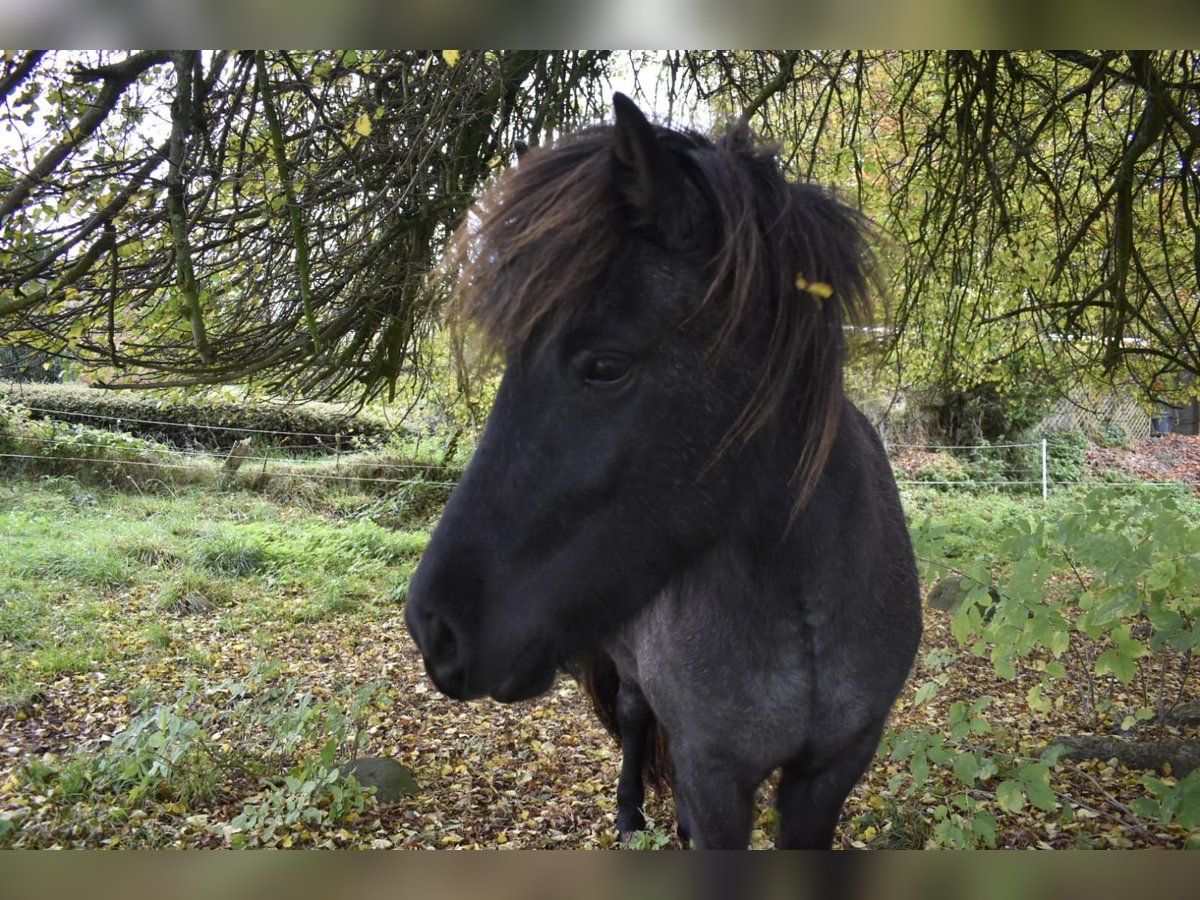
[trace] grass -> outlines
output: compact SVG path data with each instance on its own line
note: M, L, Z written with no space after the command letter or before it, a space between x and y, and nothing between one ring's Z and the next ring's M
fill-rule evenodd
M21 702L63 675L102 670L112 677L187 643L175 626L190 616L222 617L222 628L232 635L257 627L278 628L297 622L312 624L339 617L369 614L381 605L391 609L429 535L423 530L393 531L366 517L379 498L325 487L323 508L314 509L311 493L299 507L248 491L218 492L201 486L155 494L130 493L81 484L72 478L55 477L3 484L5 502L0 512L0 703ZM193 661L202 664L206 654L193 651Z
M610 846L615 753L577 693L563 688L529 705L447 704L431 690L399 616L409 577L428 539L430 493L416 505L404 490L388 496L324 480L272 491L193 484L160 491L122 491L61 476L20 481L0 479L0 722L12 738L0 745L0 846L102 846L119 837L123 846L225 846L234 820L249 822L242 836L273 834L272 846L365 846L376 832L399 846L442 846L464 834L485 845L552 846L565 835L593 846ZM1047 508L1037 497L914 489L904 494L909 523L933 522L941 531L945 560L964 567L982 553L1004 567L993 551L1014 528L1065 509L1069 497L1053 495ZM354 825L358 801L326 784L320 762L331 733L411 764L426 793L368 825ZM848 833L867 846L920 847L932 838L924 796L901 796L885 771L846 818ZM943 695L904 710L919 726L935 703L982 689L967 652L953 653L944 622L945 644L923 653L919 682L960 666ZM366 710L361 722L340 718L353 692L379 681L398 698ZM669 810L654 808L660 826L637 838L631 847L665 847L672 841ZM1027 683L1014 688L1012 721L1024 721ZM768 814L754 832L768 842L774 827ZM321 828L285 822L293 813L324 823ZM1122 501L1132 516L1142 500L1131 490ZM285 753L271 743L281 734L297 738ZM287 764L266 771L262 761L284 756Z

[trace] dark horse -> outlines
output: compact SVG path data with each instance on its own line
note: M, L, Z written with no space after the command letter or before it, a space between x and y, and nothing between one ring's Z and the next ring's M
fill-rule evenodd
M886 718L913 661L921 630L917 574L897 491L881 442L864 416L843 395L846 319L865 312L872 271L864 219L816 188L785 182L771 154L756 150L743 127L715 144L699 136L652 126L628 98L615 96L615 125L586 131L547 149L532 150L484 196L457 236L461 308L505 354L507 366L483 437L433 536L411 584L405 619L435 684L448 697L519 701L546 692L558 672L587 657L610 660L619 676L618 722L633 737L619 795L622 827L639 824L641 737L659 725L667 736L678 815L698 847L746 848L756 787L778 769L779 847L829 847L843 802L875 753Z

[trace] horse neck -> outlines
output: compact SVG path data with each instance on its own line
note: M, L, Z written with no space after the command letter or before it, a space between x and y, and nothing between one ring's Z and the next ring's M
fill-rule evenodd
M754 546L763 547L787 543L802 531L808 518L804 509L811 497L799 506L801 491L798 468L802 462L805 448L820 442L819 428L802 397L796 396L789 399L773 417L740 449L737 469L742 482L739 493L742 501L737 512L737 528L730 530ZM840 405L838 420L839 430L845 414L844 399Z

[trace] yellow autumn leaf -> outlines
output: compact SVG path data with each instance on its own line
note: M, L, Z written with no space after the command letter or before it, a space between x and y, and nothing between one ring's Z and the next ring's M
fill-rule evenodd
M452 68L458 64L460 57L460 50L442 50L441 55L445 62Z
M364 113L358 117L355 126L355 131L360 135L364 137L369 136L372 131L372 122L369 114Z

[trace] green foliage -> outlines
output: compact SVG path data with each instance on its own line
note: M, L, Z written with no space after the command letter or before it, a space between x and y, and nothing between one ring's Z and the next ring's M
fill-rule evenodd
M941 431L955 444L979 445L989 442L1002 443L1007 435L1023 433L1034 426L1049 409L1057 395L1058 388L1052 379L1030 377L1031 360L1022 361L1022 356L1012 357L1003 367L988 363L976 372L983 380L969 388L946 388L937 396L934 403ZM961 346L954 349L965 367L969 367L968 355L986 352L983 348Z
M1079 674L1088 678L1109 673L1128 683L1139 659L1168 645L1178 652L1193 652L1199 638L1192 625L1200 611L1200 559L1194 551L1200 543L1196 504L1169 490L1145 490L1135 499L1098 487L1080 499L1068 499L1027 520L1017 520L1009 536L956 567L984 585L1003 564L1008 576L1001 584L1001 599L984 617L982 602L965 604L954 620L955 635L963 642L982 636L1001 675L1010 673L1015 660L1039 649L1061 658L1077 633L1105 646L1093 671ZM945 526L927 523L913 531L919 555L930 564L929 575L946 570L944 543L948 535ZM1149 641L1131 636L1131 627L1140 620L1153 627Z
M63 801L85 797L106 798L128 812L148 802L210 802L234 780L249 780L259 785L257 796L249 801L231 826L242 835L235 842L249 845L270 840L276 830L300 823L340 823L370 804L370 794L352 779L340 780L334 760L354 755L362 720L370 711L391 703L382 682L342 690L329 699L319 699L295 677L282 677L278 663L258 661L244 677L227 679L208 689L193 681L182 688L172 702L154 706L139 714L98 753L81 753L57 766L31 761L23 776L43 785L51 797Z
M651 819L647 817L644 829L633 834L623 845L624 849L636 851L652 851L665 849L674 845L676 841L674 836Z
M1086 455L1091 443L1086 435L1078 429L1060 429L1047 432L1044 436L1047 442L1047 478L1052 483L1077 483L1083 480L1087 470Z
M1129 446L1130 437L1127 431L1121 424L1106 420L1095 426L1093 437L1097 444L1102 447L1109 448Z
M1042 476L1042 450L1039 442L1028 438L1011 440L1001 434L994 442L982 437L977 445L963 452L966 458L965 469L969 480L982 486L1003 482L1015 483L1008 490L1030 494L1039 493ZM1056 429L1046 433L1046 478L1052 488L1056 484L1075 484L1084 480L1087 473L1086 454L1091 445L1087 436L1080 429Z
M934 455L917 467L913 475L914 480L933 484L942 489L949 489L955 485L967 485L972 479L965 466L953 455L942 453Z
M427 521L437 516L462 472L462 464L446 459L445 449L430 442L394 441L382 452L295 457L278 448L260 448L258 460L233 478L227 478L219 454L174 451L171 447L122 432L34 417L25 407L0 400L0 471L27 477L69 477L84 485L100 485L141 492L165 492L185 484L207 484L226 491L233 488L257 491L286 501L305 502L314 507L329 506L342 493L353 493L352 506L361 514L363 494L378 496L380 517L394 524L416 519ZM383 516L385 505L392 508Z
M218 396L202 397L165 394L161 392L108 391L67 384L17 384L0 381L0 403L18 404L31 409L54 411L40 414L59 422L87 426L99 432L111 428L136 438L183 447L226 449L236 440L247 435L241 429L282 434L255 434L255 440L280 447L325 445L328 451L340 448L343 452L384 444L394 428L380 418L363 413L355 414L338 405L320 403L286 404Z
M0 472L10 472L27 478L41 476L69 476L83 483L148 489L156 483L160 488L169 482L184 483L196 480L200 475L198 469L163 445L121 432L35 417L24 407L7 401L0 394Z
M986 658L1001 678L1034 677L1024 697L1032 712L1048 712L1050 694L1076 690L1082 708L1111 715L1132 735L1156 718L1173 699L1161 693L1161 680L1144 676L1169 664L1168 654L1195 656L1200 642L1200 553L1200 505L1178 490L1149 488L1132 495L1099 486L1083 495L1060 496L1046 506L1009 507L998 529L994 499L938 497L933 505L942 511L920 518L919 511L910 507L913 539L927 584L952 571L976 582L951 624L959 644L974 657ZM892 777L892 793L924 804L932 822L934 843L955 847L986 847L995 845L996 818L978 803L980 789L989 790L1001 812L1018 813L1028 805L1047 813L1060 809L1050 781L1060 750L1031 753L1012 732L996 727L987 717L991 696L950 704L946 729L909 729L886 736L883 751L907 767ZM1148 775L1142 782L1149 794L1136 802L1137 813L1166 824L1176 817L1187 828L1197 827L1190 810L1200 788L1200 776L1172 783ZM955 655L941 652L923 661L932 678L917 688L914 704L929 704L947 684ZM1129 696L1123 687L1136 679L1147 705L1123 709L1118 698ZM1074 438L1061 442L1068 450L1080 446Z
M231 825L234 830L231 840L234 847L271 846L279 832L306 826L316 828L352 822L373 803L374 788L365 788L352 776L342 777L337 767L325 761L328 754L324 753L319 760L306 759L292 769L282 780L259 794L257 800L246 803L241 814L234 818Z
M925 841L957 849L996 847L997 819L979 797L981 788L993 785L1000 809L1020 810L1027 796L1040 808L1052 811L1058 807L1048 784L1049 762L1024 757L1003 742L983 712L994 700L985 694L971 703L957 701L950 706L947 731L910 728L886 734L879 752L894 761L906 761L906 768L893 775L887 788L900 821L910 823L900 828L892 827L882 846L923 846ZM906 808L914 803L920 803L924 816L914 823ZM925 690L923 700L929 700L936 691Z
M1130 805L1132 810L1141 816L1164 823L1176 820L1184 827L1197 832L1193 837L1194 849L1200 849L1200 769L1190 772L1183 780L1164 779L1148 775L1141 778L1141 783L1147 790L1148 796L1135 799Z

